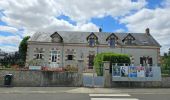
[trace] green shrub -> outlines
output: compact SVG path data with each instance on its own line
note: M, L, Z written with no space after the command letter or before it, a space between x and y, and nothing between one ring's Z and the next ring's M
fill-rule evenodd
M94 64L96 72L98 76L102 76L103 74L103 61L109 61L110 63L110 70L111 68L111 64L116 63L120 63L124 64L122 63L130 64L130 57L128 55L124 54L120 54L107 52L105 53L101 53L96 55L94 60ZM111 73L111 70L110 71Z

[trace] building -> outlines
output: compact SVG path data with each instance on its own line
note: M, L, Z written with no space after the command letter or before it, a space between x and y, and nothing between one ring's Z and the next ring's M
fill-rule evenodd
M160 45L151 35L149 31L149 28L147 28L144 33L127 33L101 32L101 28L99 32L78 32L70 31L72 32L59 31L51 33L39 32L35 33L28 41L28 47L26 61L28 65L30 61L34 59L42 59L45 64L44 66L53 67L73 66L77 66L77 64L78 60L82 59L84 62L84 66L86 66L86 68L93 68L93 60L96 54L103 52L112 52L117 53L128 54L129 55L131 59L131 63L135 65L145 64L156 65L160 63Z

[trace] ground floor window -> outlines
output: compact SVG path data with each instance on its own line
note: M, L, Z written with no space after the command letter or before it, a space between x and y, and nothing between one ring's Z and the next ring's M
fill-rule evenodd
M57 55L58 57L57 51L53 50L55 51L51 51L51 62L57 62Z
M151 67L153 64L152 57L146 56L148 57L144 56L142 57L140 57L140 64L145 65L149 64Z
M94 64L94 59L95 55L89 55L89 61L88 66L89 64L89 69L92 69Z
M68 55L67 58L68 56L68 60L73 60L73 55Z

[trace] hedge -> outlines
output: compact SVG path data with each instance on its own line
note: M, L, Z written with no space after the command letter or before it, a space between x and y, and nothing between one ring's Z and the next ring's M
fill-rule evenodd
M103 61L110 61L111 64L110 64L110 70L112 68L111 65L112 64L115 63L120 63L124 64L122 63L130 64L130 57L128 55L124 54L120 54L107 52L105 53L101 53L96 55L94 59L94 64L96 72L98 76L102 76L103 74ZM111 70L110 71L111 73Z

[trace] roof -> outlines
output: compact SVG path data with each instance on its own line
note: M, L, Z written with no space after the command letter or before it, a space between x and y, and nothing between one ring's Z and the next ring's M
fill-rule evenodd
M92 33L94 33L98 38L98 43L101 44L107 44L107 43L106 39L112 34L114 34L112 33L106 32L83 32L67 31L57 31L58 34L63 38L63 42L66 43L87 43L87 40L86 40L88 36ZM135 38L134 42L135 40L135 45L148 46L156 46L160 47L160 45L150 34L150 36L144 33L130 33L134 38ZM51 38L50 36L55 32L50 33L46 32L37 32L27 41L34 42L51 42ZM118 43L123 45L123 42L122 41L129 33L113 33L115 34L118 38Z

